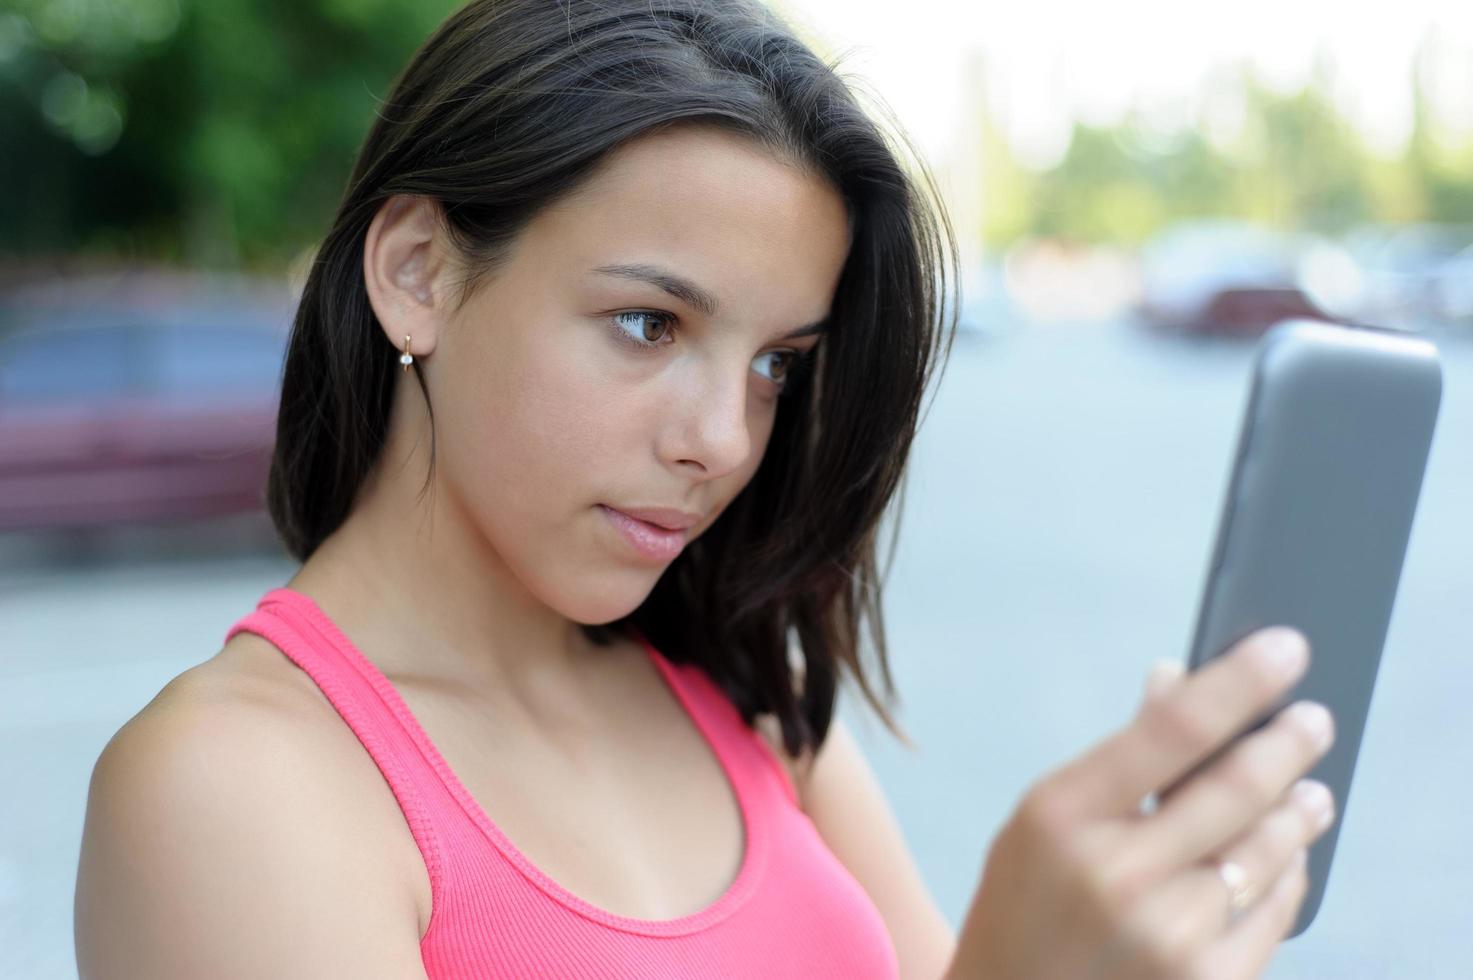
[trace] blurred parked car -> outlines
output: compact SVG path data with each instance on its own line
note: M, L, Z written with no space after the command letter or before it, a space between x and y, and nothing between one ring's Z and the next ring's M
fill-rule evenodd
M1473 244L1441 263L1437 270L1435 288L1436 302L1439 315L1451 325L1473 329Z
M1402 225L1375 225L1359 228L1345 237L1344 247L1359 268L1360 285L1354 296L1355 315L1363 320L1407 330L1437 329L1448 324L1447 291L1456 292L1458 283L1448 281L1458 273L1457 257L1473 244L1473 226L1431 223L1418 223ZM1461 269L1466 274L1470 267L1465 259Z
M1186 222L1174 225L1146 244L1141 253L1140 270L1141 299L1137 311L1147 326L1165 331L1256 337L1278 321L1291 318L1338 319L1311 300L1300 284L1299 261L1312 241L1306 237L1279 232L1243 222L1223 219Z
M226 514L261 509L275 426L280 372L292 306L285 285L142 274L49 284L0 300L0 530L77 527Z

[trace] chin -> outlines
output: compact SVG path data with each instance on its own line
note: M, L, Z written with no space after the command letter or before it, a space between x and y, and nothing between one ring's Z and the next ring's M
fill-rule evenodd
M658 575L623 575L608 573L598 580L586 578L578 584L585 587L570 589L559 598L563 601L550 604L560 613L572 621L587 626L600 626L620 620L636 610L647 598L658 579Z

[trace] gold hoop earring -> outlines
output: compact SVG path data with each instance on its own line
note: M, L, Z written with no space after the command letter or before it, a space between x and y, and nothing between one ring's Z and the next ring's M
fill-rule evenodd
M410 335L405 335L404 344L404 353L400 356L399 361L403 367L403 371L407 372L414 359L409 351L410 339Z

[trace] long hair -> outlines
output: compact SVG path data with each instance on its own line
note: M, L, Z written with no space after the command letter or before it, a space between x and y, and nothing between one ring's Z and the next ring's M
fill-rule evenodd
M744 135L832 183L850 211L854 239L838 283L828 330L811 368L785 393L764 458L752 479L716 522L672 563L640 606L621 622L583 627L596 642L632 625L673 660L697 663L725 691L750 726L757 714L776 714L788 753L820 746L830 727L841 670L850 674L891 732L908 743L886 706L897 701L885 649L878 530L901 481L928 382L949 349L956 307L946 294L957 264L956 247L932 180L916 154L917 183L841 77L756 0L475 0L451 15L414 55L394 85L362 147L335 217L311 264L289 341L267 498L272 519L289 553L303 562L343 522L385 443L397 361L388 350L367 296L361 265L366 231L383 202L399 193L430 199L472 274L462 286L473 291L535 214L579 186L611 149L658 128L699 122ZM885 698L878 697L860 653L867 637L883 681Z

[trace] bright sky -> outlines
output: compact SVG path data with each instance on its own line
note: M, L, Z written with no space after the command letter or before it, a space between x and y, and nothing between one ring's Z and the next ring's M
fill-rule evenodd
M1070 118L1108 123L1135 101L1165 124L1188 117L1207 72L1247 58L1276 87L1297 88L1310 76L1317 50L1326 50L1335 62L1337 99L1374 148L1393 155L1403 145L1410 126L1412 57L1418 43L1430 37L1437 67L1431 78L1434 121L1455 138L1473 137L1473 0L1397 0L1393 5L1325 0L1245 0L1208 4L1166 0L1117 0L1111 3L992 2L966 0L770 0L775 7L838 52L847 52L842 69L861 77L888 102L932 163L949 158L956 134L978 99L977 73L985 79L988 102L1017 152L1029 163L1047 166L1064 151ZM1230 129L1234 106L1219 99L1211 118Z

